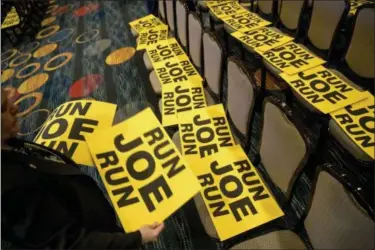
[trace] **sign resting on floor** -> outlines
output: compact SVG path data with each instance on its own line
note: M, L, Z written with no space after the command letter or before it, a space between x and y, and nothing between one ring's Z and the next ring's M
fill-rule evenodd
M262 27L271 25L272 23L266 20L265 20L258 15L254 13L248 11L244 11L222 18L222 21L234 29L234 30L242 32L246 31L250 31L256 29L258 29Z
M325 63L325 61L318 57L314 55L298 44L293 42L289 42L276 48L263 52L259 50L256 50L260 55L272 65L288 75L292 75L297 73L303 71L316 67Z
M129 24L133 30L134 29L138 34L152 28L156 28L156 27L165 25L160 19L151 14L133 21L129 23Z
M294 40L294 38L284 34L279 31L275 29L266 27L263 27L258 29L246 31L237 31L230 34L246 46L250 47L254 50L256 49L260 51L264 52L277 47Z
M197 177L202 188L200 192L202 196L211 218L221 241L225 240L271 221L284 215L278 204L250 161L239 144L233 147L222 149L219 153L200 160L199 165L193 170Z
M34 139L34 142L54 149L73 159L78 164L89 166L94 166L89 149L86 142L87 136L93 133L98 129L111 127L116 110L117 105L98 101L79 100L64 103L54 110L48 118Z
M322 66L319 66L293 75L289 75L285 73L279 74L292 88L296 92L305 100L321 112L327 114L351 104L367 98L368 94L367 92L360 91L351 86L328 69Z
M199 166L200 162L199 160L208 156L219 152L223 148L233 147L235 144L225 112L222 104L216 105L194 110L190 112L181 113L178 117L179 123L179 132L180 136L182 153L192 168Z
M336 122L345 133L349 136L352 141L368 155L373 159L375 159L375 121L374 117L375 111L375 100L374 96L367 92L367 98L359 102L350 105L342 109L336 111L330 114L330 115Z
M188 83L180 84L168 84L163 86L162 91L162 122L163 126L170 126L178 124L178 120L179 114L197 109L206 107L206 103L203 86L201 82L196 83L192 83Z
M148 48L146 47L151 47L156 46L159 42L168 40L168 26L166 25L161 25L156 27L149 29L146 31L140 33L137 39L137 50L142 50Z
M139 230L141 226L156 222L162 222L200 191L200 186L196 177L186 163L151 109L147 108L123 122L116 125L109 129L99 131L88 138L89 147L98 170L115 209L126 232L131 232Z

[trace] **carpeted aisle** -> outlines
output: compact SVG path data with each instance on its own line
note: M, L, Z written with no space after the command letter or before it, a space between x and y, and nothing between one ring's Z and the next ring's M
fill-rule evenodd
M128 23L147 14L145 1L78 1L56 0L55 6L45 17L43 29L35 41L27 40L17 48L18 54L2 63L2 70L9 74L9 79L2 79L2 86L12 93L19 106L22 135L24 139L33 140L38 130L50 113L61 104L67 101L87 98L114 103L118 105L115 122L120 122L149 106L155 110L157 99L151 88L148 79L148 73L143 64L142 57L142 52L135 52L136 40L132 35ZM206 235L193 201L190 201L167 220L165 229L158 242L144 246L145 249L213 249L222 248L216 242ZM104 189L99 176L95 168L82 166L82 170L96 180L101 188ZM2 242L2 248L18 248ZM9 48L10 52L2 51L2 55L11 54L13 48ZM12 61L20 66L8 67ZM23 74L17 75L21 70Z

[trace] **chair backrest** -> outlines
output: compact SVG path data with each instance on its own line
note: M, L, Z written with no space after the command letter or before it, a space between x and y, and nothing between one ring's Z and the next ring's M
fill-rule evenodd
M374 46L375 46L374 39L375 26L374 22L375 14L374 4L370 4L365 6L360 7L356 14L354 27L352 36L349 47L347 51L345 56L345 60L349 68L356 74L361 77L368 78L375 78L374 67L375 67L374 62L375 55Z
M257 0L257 12L263 17L269 20L270 21L274 21L275 17L277 13L278 5L277 6L278 0Z
M279 14L279 23L285 28L291 31L297 31L300 21L302 15L307 3L307 0L297 0L299 1L291 0L280 0L281 4Z
M213 95L216 102L221 102L222 84L222 79L224 68L224 49L221 45L218 39L214 33L205 32L203 35L203 60L204 76L210 91Z
M370 206L366 206L367 201L363 198L365 191L358 183L348 182L343 178L354 178L349 174L344 174L341 167L339 172L332 170L332 165L326 165L327 167L320 169L317 174L317 179L315 183L315 191L310 202L309 210L304 221L304 225L314 249L374 249L374 231L373 210Z
M319 50L324 51L330 50L331 46L336 38L340 28L348 13L349 9L349 5L348 0L337 0L333 1L319 0L314 0L312 7L312 10L310 22L307 34L307 37L312 46Z
M300 122L299 118L288 108L286 104L274 97L267 97L263 103L263 125L261 134L259 154L262 162L268 174L276 185L277 185L288 197L295 179L306 163L310 154L310 145L305 133L303 131L303 126Z
M245 66L245 64L235 57L231 57L228 59L227 70L228 81L227 92L227 105L226 103L228 118L237 136L240 140L245 142L245 147L247 147L250 140L250 125L252 121L256 97L258 95L259 89L255 82L254 78Z
M188 11L187 6L181 0L177 0L176 3L176 16L177 36L182 46L187 47L188 45L188 35L187 31L188 29L187 25Z
M196 67L200 70L202 65L202 42L203 26L198 16L194 13L189 13L188 20L188 30L189 34L188 38L189 52L192 61Z
M158 0L158 5L159 13L162 19L164 20L166 19L165 8L165 1L163 0Z
M175 10L174 12L175 6L175 0L166 0L166 6L165 4L166 10L167 20L170 30L174 32L175 28L175 15L174 17Z

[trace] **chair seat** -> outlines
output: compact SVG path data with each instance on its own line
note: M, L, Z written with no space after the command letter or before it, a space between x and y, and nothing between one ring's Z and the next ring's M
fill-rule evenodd
M332 118L329 122L329 128L332 135L339 143L340 145L348 151L357 159L363 161L372 161L372 159L365 152L361 150L361 148L356 145L350 138L341 128L337 122L333 119Z
M287 230L283 230L279 231L275 231L247 240L236 245L230 248L231 249L259 249L307 249L305 245L298 235L291 231Z
M209 11L209 15L212 17L213 21L217 23L221 23L223 21L217 17L212 11Z
M131 32L133 36L138 36L138 32L132 28L131 27Z
M228 33L232 33L236 31L235 29L228 25L224 23L224 30Z
M270 72L266 71L266 90L271 91L282 91L288 88L289 86L286 82L276 77L272 74ZM255 82L260 88L261 84L261 69L258 69L255 73Z
M343 74L339 71L335 69L331 69L329 70L338 76L336 77L338 77L342 80L350 85L354 88L360 91L364 91L364 89L350 80Z
M194 201L200 218L202 225L203 225L206 232L210 237L218 239L218 235L215 227L210 216L201 194L199 194L194 197Z
M153 69L153 66L151 61L147 53L148 52L144 52L143 59L144 64L147 70L149 70L149 71Z
M172 137L172 140L175 145L176 145L177 149L181 152L182 146L181 148L181 143L179 131L177 131L177 133L176 131Z
M198 0L197 3L198 8L203 11L208 11L208 7L205 1L206 0Z
M150 82L154 91L157 95L161 95L162 91L162 87L160 82L154 70L150 72L149 79Z

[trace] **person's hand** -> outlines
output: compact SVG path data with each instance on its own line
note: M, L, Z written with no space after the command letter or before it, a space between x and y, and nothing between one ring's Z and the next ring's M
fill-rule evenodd
M142 236L142 242L143 244L154 241L157 241L159 235L164 228L164 223L159 223L155 222L151 225L147 225L143 226L140 228L140 232Z

